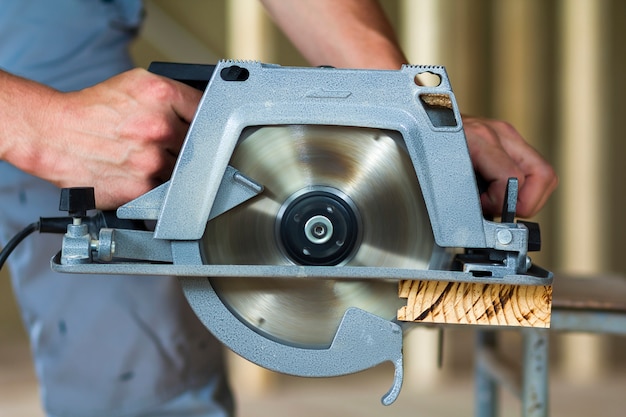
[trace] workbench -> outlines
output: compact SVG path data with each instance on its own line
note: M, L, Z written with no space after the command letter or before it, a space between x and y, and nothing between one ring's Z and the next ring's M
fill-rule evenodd
M507 388L522 401L522 417L547 417L549 413L549 360L548 356L549 344L549 333L554 332L578 332L619 335L626 335L626 278L614 276L580 277L558 274L554 277L551 322L550 329L521 327L523 344L521 366L517 367L506 362L498 350L498 331L492 328L479 330L477 336L475 375L475 417L498 417L499 391L501 387Z

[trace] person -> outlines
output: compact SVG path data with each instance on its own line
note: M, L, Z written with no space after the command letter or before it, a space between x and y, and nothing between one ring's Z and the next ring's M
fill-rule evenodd
M94 185L98 208L112 209L146 192L168 179L201 95L193 88L133 67L127 48L142 23L142 0L56 0L6 0L0 3L0 144L0 244L41 216L57 216L58 187ZM59 236L42 235L24 241L9 259L14 289L31 342L44 408L49 416L135 416L233 415L234 406L225 375L220 346L193 315L173 277L68 276L50 272L48 258L60 248ZM360 68L396 69L407 62L390 25L376 0L303 0L296 2L261 0L270 15L312 65ZM543 205L558 183L553 168L506 122L464 116L464 125L473 163L490 186L480 198L486 213L499 214L507 178L518 177L520 186L518 214L532 217Z

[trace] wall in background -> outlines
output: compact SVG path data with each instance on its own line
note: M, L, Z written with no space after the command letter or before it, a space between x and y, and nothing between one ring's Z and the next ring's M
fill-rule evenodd
M549 269L588 273L613 272L626 275L626 266L622 261L625 248L626 223L619 220L625 211L626 153L622 122L625 116L626 75L626 2L618 0L563 0L548 2L540 0L383 0L382 4L396 27L412 63L446 65L458 100L463 113L508 119L559 171L562 185L538 219L542 225L544 250L534 258ZM183 0L175 2L164 0L148 0L146 29L132 49L139 66L145 66L153 60L211 62L218 58L240 58L234 37L245 39L264 60L285 65L306 65L301 56L264 16L262 11L247 17L260 26L241 23L243 11L255 7L257 0ZM0 274L0 330L19 332L20 325L6 277ZM611 340L612 359L623 349L623 340Z

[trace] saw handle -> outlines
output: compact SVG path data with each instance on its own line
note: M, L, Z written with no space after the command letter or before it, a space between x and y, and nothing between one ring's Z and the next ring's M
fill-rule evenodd
M209 81L212 76L216 65L176 63L155 61L150 64L148 68L149 72L169 78L186 84L199 90L204 91L207 86Z

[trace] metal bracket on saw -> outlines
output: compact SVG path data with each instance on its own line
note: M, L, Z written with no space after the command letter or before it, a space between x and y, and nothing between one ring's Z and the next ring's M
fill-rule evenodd
M331 345L328 349L308 349L285 345L267 338L252 330L244 324L225 307L213 289L208 279L181 278L185 294L195 312L203 323L210 329L214 335L236 353L253 362L268 369L293 375L308 377L328 377L355 373L389 361L395 366L394 381L392 387L382 398L382 403L388 405L394 402L400 391L403 379L402 328L397 324L359 309L351 308L346 311Z

